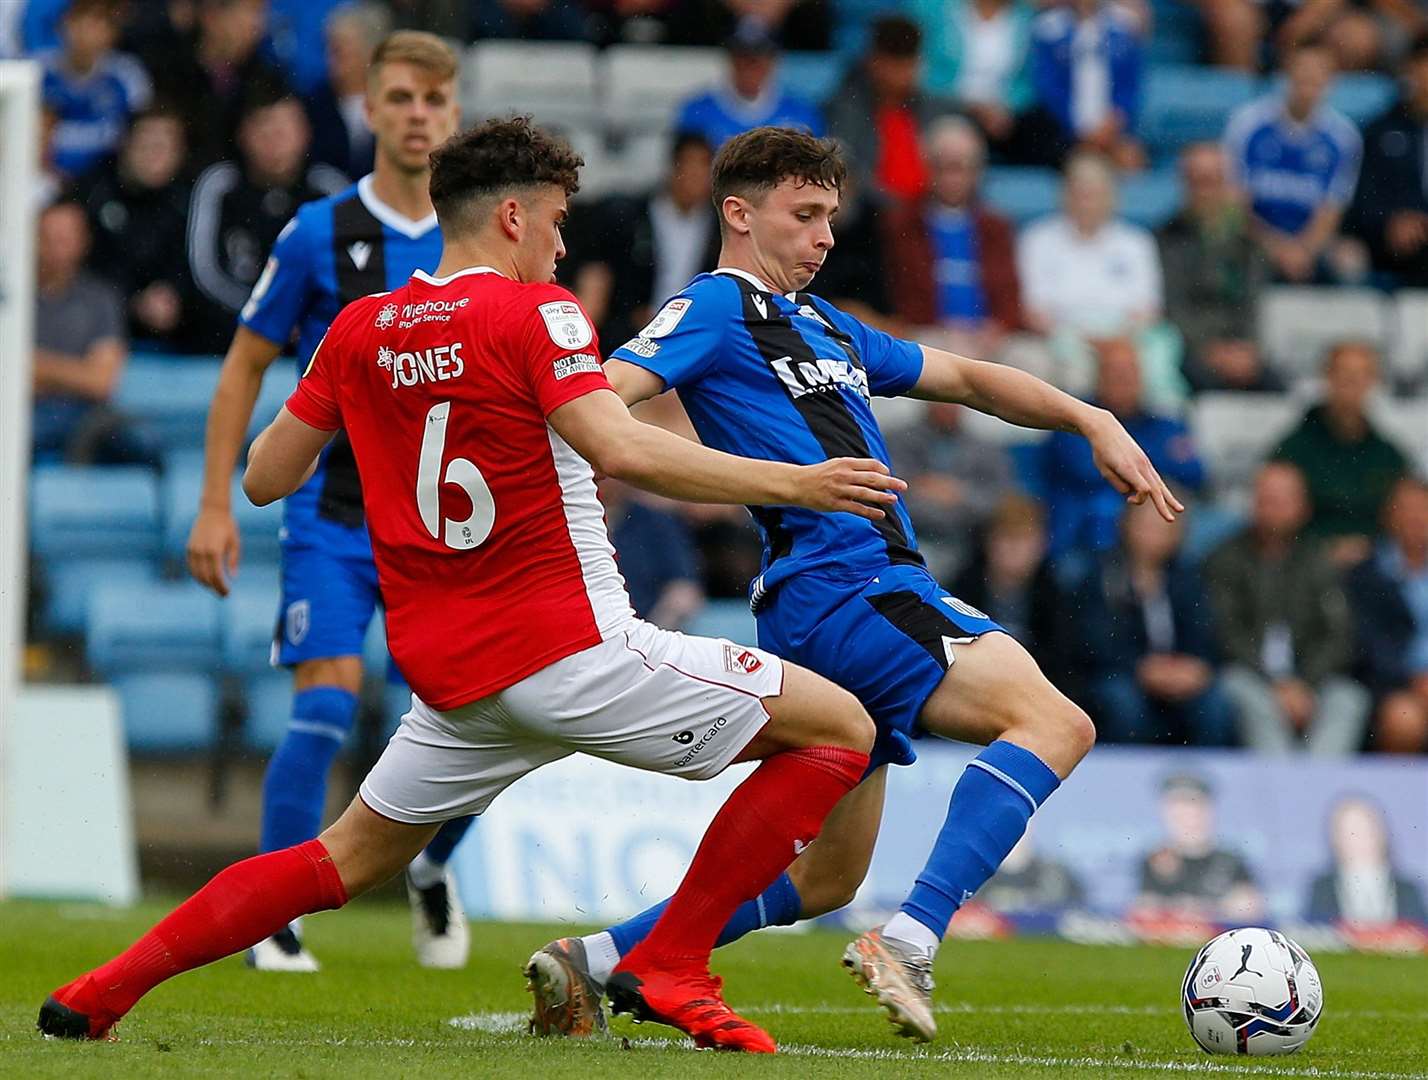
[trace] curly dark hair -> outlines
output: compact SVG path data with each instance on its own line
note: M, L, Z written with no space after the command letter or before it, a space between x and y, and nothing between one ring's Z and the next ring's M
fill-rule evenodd
M473 205L492 196L525 188L556 185L572 196L579 188L578 172L584 161L565 141L535 126L527 115L511 118L490 120L454 135L431 154L430 198L445 231L459 231L475 224L468 219Z
M718 151L713 164L712 197L722 225L722 204L727 197L734 196L757 201L785 180L794 180L798 185L813 184L826 189L841 190L847 178L847 166L837 142L790 128L764 126L751 129L732 138Z

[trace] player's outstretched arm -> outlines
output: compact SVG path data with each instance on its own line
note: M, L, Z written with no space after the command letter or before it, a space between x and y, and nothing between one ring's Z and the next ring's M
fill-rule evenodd
M270 425L258 436L250 450L243 478L243 491L255 505L263 506L292 494L308 480L315 470L319 455L336 432L316 428L297 418L284 406Z
M224 358L217 387L208 413L205 441L204 483L197 515L188 539L186 552L189 571L197 581L225 597L229 590L229 581L236 572L241 551L239 535L231 509L231 480L246 434L265 371L280 353L280 345L240 325Z
M1150 499L1167 522L1184 510L1138 444L1111 413L1080 400L1019 369L964 357L923 346L923 369L909 396L929 400L960 403L1019 426L1079 433L1091 443L1095 463L1105 479L1130 502L1138 504Z
M876 520L886 516L883 508L894 504L907 484L889 474L887 468L877 460L841 458L807 466L738 457L708 448L633 418L617 394L604 389L592 391L557 408L549 415L549 423L563 439L599 471L649 491L685 501L755 505L797 505L828 512L841 511Z

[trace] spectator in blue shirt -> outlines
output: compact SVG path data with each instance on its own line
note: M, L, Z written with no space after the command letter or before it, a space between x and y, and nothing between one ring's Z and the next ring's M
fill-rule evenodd
M1361 138L1353 123L1322 100L1333 82L1335 67L1332 54L1319 43L1297 47L1285 61L1285 91L1244 105L1232 115L1224 137L1232 178L1248 199L1264 251L1279 275L1289 282L1307 282L1321 276L1344 278L1350 270L1334 247L1341 219L1355 191L1361 155Z
M599 491L619 565L637 615L667 629L680 630L704 605L704 592L700 579L699 559L689 530L678 516L616 480L605 478L600 482Z
M1089 145L1107 155L1122 169L1138 169L1144 166L1145 152L1134 136L1141 105L1144 52L1140 19L1133 11L1105 0L1074 0L1069 5L1056 7L1038 16L1033 26L1032 73L1038 100L1073 142Z
M1087 443L1070 434L1058 432L1043 444L1045 489L1048 504L1049 544L1053 557L1074 550L1102 551L1116 543L1120 520L1126 505L1123 497L1104 483ZM1197 492L1204 484L1205 469L1186 426L1178 420L1145 412L1141 403L1142 384L1139 358L1134 343L1124 338L1100 343L1095 402L1115 415L1146 453L1155 469L1168 481Z
M58 117L53 146L54 164L64 174L78 177L116 151L134 114L148 105L153 90L147 73L137 59L115 51L120 31L117 14L109 0L74 0L61 21L61 47L41 54L44 99Z
M693 97L681 106L674 129L699 134L716 150L730 138L752 128L767 125L799 128L821 136L824 132L824 122L816 106L801 97L783 90L776 81L777 45L767 31L756 22L744 20L726 43L729 59L729 77L725 83Z

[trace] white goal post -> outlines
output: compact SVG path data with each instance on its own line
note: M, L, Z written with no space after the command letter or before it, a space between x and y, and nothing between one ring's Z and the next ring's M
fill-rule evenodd
M10 725L16 713L21 678L27 584L26 553L27 476L30 457L31 371L34 274L34 231L33 210L38 144L40 72L37 64L26 61L0 62L0 359L0 509L0 898L6 894L6 829Z

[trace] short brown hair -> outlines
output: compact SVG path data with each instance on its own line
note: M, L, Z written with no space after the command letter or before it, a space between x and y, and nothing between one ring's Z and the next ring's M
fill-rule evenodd
M585 161L565 141L535 126L528 116L505 119L492 119L451 137L431 155L430 197L444 231L469 231L475 227L471 210L476 203L507 192L549 185L561 187L568 197L579 189L578 171Z
M847 167L838 143L791 128L763 126L735 135L720 149L713 163L712 197L722 225L723 217L721 208L725 199L732 196L758 201L785 180L794 180L798 185L813 184L826 189L841 190L847 178Z
M374 79L382 66L388 63L408 63L443 81L455 78L458 72L458 60L452 48L440 37L423 31L399 30L384 37L374 49L369 65L368 79Z

